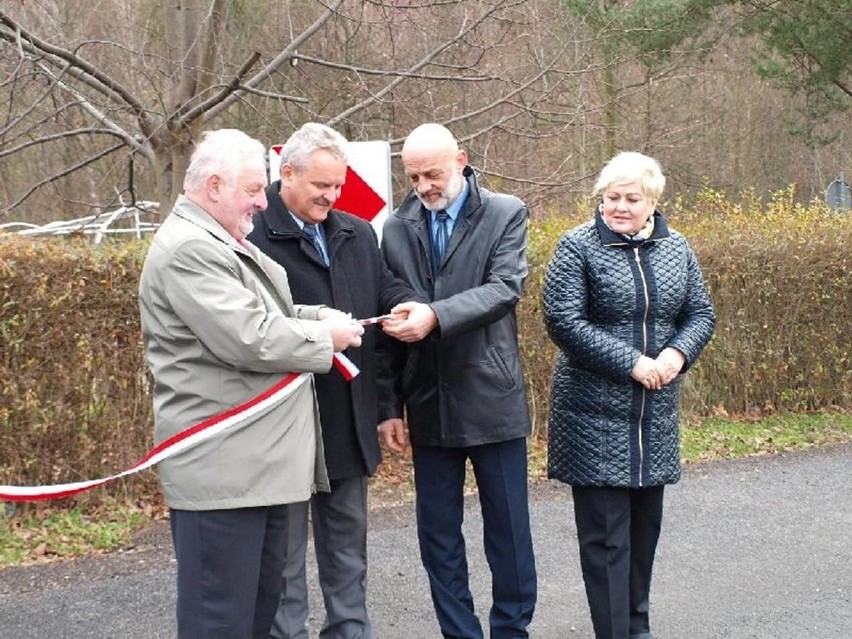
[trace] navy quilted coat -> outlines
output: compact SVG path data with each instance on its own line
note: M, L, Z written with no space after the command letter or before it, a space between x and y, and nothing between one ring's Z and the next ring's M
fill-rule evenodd
M694 254L683 235L667 228L663 216L656 211L654 234L645 241L632 242L608 229L598 212L593 220L570 230L560 240L546 274L543 296L545 321L549 336L560 349L553 377L548 436L548 476L572 485L638 487L675 483L680 477L678 411L680 379L712 337L715 314ZM654 359L664 347L674 347L685 355L686 362L680 376L659 391L649 391L629 376L642 353Z

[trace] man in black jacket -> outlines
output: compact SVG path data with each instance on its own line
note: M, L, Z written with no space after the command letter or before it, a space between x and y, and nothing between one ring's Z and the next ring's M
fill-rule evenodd
M423 124L408 135L402 150L403 165L413 188L383 229L382 251L390 270L430 302L399 304L393 312L406 318L385 323L385 332L401 341L386 373L380 372L380 433L387 447L398 451L404 447L403 408L406 415L413 454L418 531L421 558L427 572L440 629L445 637L483 638L483 631L472 602L462 528L466 460L471 461L478 489L484 525L484 547L491 572L493 599L489 617L491 639L527 637L536 602L536 578L528 509L526 438L531 429L518 349L516 309L527 272L528 213L523 201L480 188L465 155L448 129L436 124Z
M281 150L280 178L267 189L268 208L254 217L255 228L247 238L286 269L294 300L304 304L324 304L363 319L379 315L398 302L414 299L410 287L393 277L382 260L373 228L364 220L332 209L346 178L347 142L339 133L323 125L309 122L293 133ZM362 372L350 383L335 371L315 377L326 462L332 492L315 494L310 502L318 570L327 615L320 636L327 639L374 638L366 607L366 584L367 476L373 473L381 459L377 431L376 366L374 352L377 337L386 340L377 327L366 327L361 348L345 352ZM290 535L281 601L271 635L276 638L307 638L308 600L305 567L309 507L305 503L292 506L289 511Z

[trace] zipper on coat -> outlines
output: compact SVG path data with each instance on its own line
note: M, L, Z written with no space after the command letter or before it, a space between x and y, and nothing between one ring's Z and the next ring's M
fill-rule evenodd
M634 249L635 258L642 283L645 306L642 324L642 354L647 356L648 342L648 329L647 325L650 302L647 281L641 264L640 255L640 247L636 246ZM644 453L643 438L643 428L645 409L647 397L647 390L643 385L642 407L640 413L638 429L639 461L639 487L643 486Z

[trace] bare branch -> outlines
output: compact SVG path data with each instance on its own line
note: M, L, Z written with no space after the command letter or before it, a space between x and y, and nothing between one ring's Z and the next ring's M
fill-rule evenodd
M497 12L505 8L503 3L498 3L493 7L484 13L477 19L467 24L463 23L454 37L446 41L442 42L409 68L407 73L413 73L429 65L435 58L448 49L462 41L464 37ZM327 125L333 126L375 103L380 101L406 78L401 76L395 78L383 88L357 104L328 120ZM517 4L517 2L504 3L510 5Z
M43 136L18 145L0 150L0 159L15 154L33 146L36 146L67 138L85 135L109 135L123 139L112 130L104 128L94 128L90 127L86 128L64 131L55 134Z
M43 65L39 65L47 76L52 78L59 87L76 98L84 110L110 130L118 137L124 140L127 145L132 149L142 153L153 161L153 156L150 147L142 140L135 137L130 133L125 130L94 105L87 97L54 75L52 71Z
M372 69L339 63L302 54L293 54L292 60L301 60L328 68L349 71L362 75L369 75L389 77L411 78L434 81L471 82L484 82L499 79L494 76L480 76L434 75L412 71L403 71L376 69Z
M182 125L191 122L200 116L208 112L215 106L222 103L231 95L239 89L242 80L245 76L260 58L260 52L254 52L238 71L228 85L223 85L218 93L203 101L190 109L184 105L179 108L170 118Z
M239 85L239 91L249 94L281 101L305 104L310 101L306 98L276 93L261 90L245 86L246 85Z
M0 25L6 25L13 33L0 30L0 38L16 43L24 49L34 53L40 53L45 55L45 59L55 66L72 74L112 100L120 102L127 106L135 113L137 117L144 118L147 110L133 97L132 93L126 89L112 77L103 73L78 55L63 48L51 44L33 35L9 17L4 11L0 11Z
M337 11L339 7L343 4L344 0L336 0L336 2L331 6L306 29L297 37L260 71L244 83L245 88L254 88L265 81L284 64L289 62L299 47L321 29ZM238 95L236 91L208 110L204 115L205 121L209 121L226 109L238 99Z
M834 83L838 88L850 97L852 97L852 87L846 85L838 79Z
M100 152L57 173L46 178L35 184L30 188L20 197L2 210L5 215L11 210L18 206L27 199L40 188L52 182L56 181L73 173L101 159L114 152L124 148L124 143L122 142Z

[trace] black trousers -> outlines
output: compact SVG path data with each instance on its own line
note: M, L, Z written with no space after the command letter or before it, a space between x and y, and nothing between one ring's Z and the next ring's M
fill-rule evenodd
M649 597L653 564L662 521L664 486L646 488L586 487L574 486L572 489L582 571L596 639L626 639L630 637L650 636L649 613Z
M179 639L267 639L278 606L282 583L281 577L287 552L287 505L205 511L170 510L171 529L177 564L177 622Z

